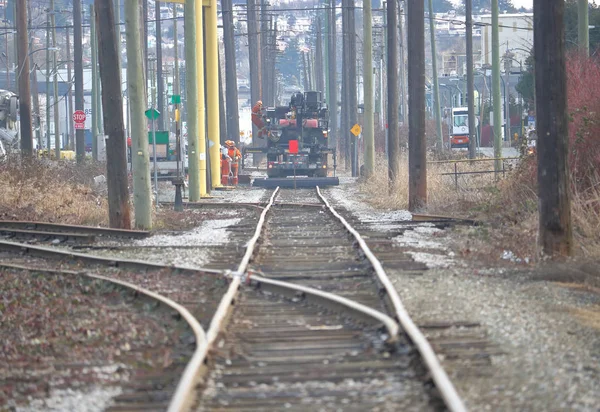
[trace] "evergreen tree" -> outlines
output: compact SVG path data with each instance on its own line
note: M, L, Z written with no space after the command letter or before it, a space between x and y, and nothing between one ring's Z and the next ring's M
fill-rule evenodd
M455 8L452 3L448 0L433 0L432 4L433 6L433 12L436 13L445 13L454 9L456 9ZM427 13L428 11L428 0L424 0L425 2L425 9Z
M282 74L283 79L289 82L295 77L296 79L300 78L300 62L299 43L297 38L290 38L290 39L285 50L281 55L277 62L277 71Z

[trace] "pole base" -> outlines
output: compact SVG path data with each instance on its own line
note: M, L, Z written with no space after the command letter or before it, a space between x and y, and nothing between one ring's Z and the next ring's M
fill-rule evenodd
M175 195L174 210L178 212L182 212L183 210L182 185L183 187L184 183L183 179L179 178L180 179L176 179L171 183L176 186Z

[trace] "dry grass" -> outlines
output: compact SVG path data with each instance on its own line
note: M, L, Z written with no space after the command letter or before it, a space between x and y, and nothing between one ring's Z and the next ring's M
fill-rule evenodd
M39 159L23 160L16 157L11 157L4 160L0 165L0 220L36 220L71 224L100 225L104 226L108 225L107 201L105 194L95 193L92 187L93 177L106 173L100 165L91 163L80 165L66 161L58 163Z
M488 222L493 229L493 235L483 237L480 241L492 243L481 250L501 251L505 249L513 250L520 255L532 258L537 254L538 205L536 181L537 175L534 158L527 158L518 165L507 165L506 177L496 182L493 174L464 175L459 177L457 186L454 176L442 175L446 173L454 173L456 163L458 172L473 172L493 170L493 162L458 162L438 163L431 157L427 167L428 201L426 209L421 212L479 219ZM572 212L576 255L592 258L600 258L600 176L596 176L595 183L585 193L577 192L572 195ZM408 205L408 161L405 153L401 159L401 173L392 191L388 187L388 172L387 161L383 157L378 159L375 175L361 184L361 191L368 194L367 199L375 207L385 209L406 209Z
M459 175L458 180L458 187L455 177L443 174L454 173L455 169L460 173L470 172L469 173L493 170L493 162L454 162L432 163L430 158L427 168L428 200L427 209L423 212L462 216L467 215L471 217L476 216L478 208L491 201L496 191L493 186L494 180L494 174L485 174ZM361 187L362 191L369 193L369 201L376 207L394 209L406 209L408 205L408 162L407 155L402 155L400 168L401 173L392 189L388 188L388 170L387 161L382 157L378 159L374 176L362 182Z

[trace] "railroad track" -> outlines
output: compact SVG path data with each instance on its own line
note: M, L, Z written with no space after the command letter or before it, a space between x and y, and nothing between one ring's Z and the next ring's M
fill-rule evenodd
M213 257L216 262L208 269L168 267L172 270L228 275L230 283L212 318L203 343L198 344L169 403L169 411L180 411L198 407L202 410L223 410L306 409L307 405L320 405L321 409L366 410L434 410L446 408L453 411L463 411L464 407L427 341L410 319L381 265L357 231L335 211L319 191L280 191L276 189L268 200L243 206L261 213L255 228L256 214L250 214L231 230L235 247ZM159 269L161 265L153 264L143 266L145 262L92 257L98 263L136 269ZM0 247L47 256L51 251L12 242L0 242ZM409 259L402 258L395 263L407 271L416 271L425 269ZM138 388L130 398L150 407L153 398L147 400ZM369 244L376 247L387 244L375 233L367 233ZM72 251L62 251L72 259L86 258ZM433 381L437 395L429 389L428 381Z
M233 280L207 332L208 346L216 354L211 360L213 367L208 379L202 378L204 393L191 395L200 398L199 410L227 410L306 409L307 405L328 410L434 410L446 408L455 411L465 410L463 404L427 342L408 316L381 266L358 233L319 194L307 199L307 191L275 191L262 213L254 235L248 244L244 258L232 276ZM439 398L425 388L429 376L433 379ZM183 400L178 404L171 403L171 410L180 410ZM202 364L208 361L208 354L203 354ZM395 332L400 324L403 333Z

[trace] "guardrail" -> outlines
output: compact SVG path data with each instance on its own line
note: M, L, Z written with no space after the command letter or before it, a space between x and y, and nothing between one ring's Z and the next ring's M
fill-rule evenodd
M506 177L507 168L506 165L507 161L513 161L520 160L520 157L503 157L505 158L463 159L436 161L429 161L428 164L454 164L454 172L439 173L442 176L454 176L455 188L457 191L459 188L459 176L472 175L494 174L496 179L501 172L502 178ZM494 162L497 161L501 161L502 168L499 171L493 170L459 171L458 164L468 163L468 164L488 162Z

